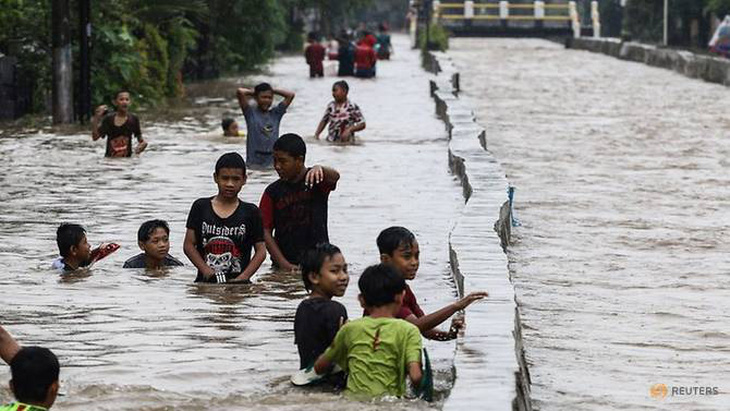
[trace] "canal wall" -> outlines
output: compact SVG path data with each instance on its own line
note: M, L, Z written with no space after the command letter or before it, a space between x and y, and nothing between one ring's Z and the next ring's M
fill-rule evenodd
M637 62L674 71L691 78L701 79L713 83L721 84L726 86L730 86L730 60L720 57L697 54L687 51L664 48L633 42L623 42L619 39L611 38L594 39L590 38L569 38L566 44L567 48L583 50L604 54L624 60Z
M479 290L488 290L489 296L486 303L476 303L468 308L466 314L467 331L458 341L454 362L456 377L452 390L444 405L444 410L464 410L479 404L479 410L531 410L529 372L526 365L522 343L520 317L508 269L508 260L505 253L510 241L512 216L506 176L500 164L487 149L486 131L476 123L474 114L468 105L459 99L459 75L447 55L442 53L427 53L423 60L424 67L436 75L430 85L438 116L444 121L449 135L448 157L450 170L460 179L466 205L449 237L449 247L452 273L460 295Z

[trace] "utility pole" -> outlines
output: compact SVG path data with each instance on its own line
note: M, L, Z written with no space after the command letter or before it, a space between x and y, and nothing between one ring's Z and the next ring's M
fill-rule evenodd
M72 54L70 34L70 17L69 0L52 0L52 27L53 67L52 112L54 124L73 122L73 98L72 77L73 73L72 60Z
M79 17L80 47L79 52L80 56L80 72L78 100L78 118L81 123L85 123L90 118L91 110L91 58L90 50L91 48L91 34L92 28L90 20L91 0L79 0Z
M668 7L669 3L668 0L664 0L664 12L663 19L664 23L663 32L663 42L664 46L668 46Z

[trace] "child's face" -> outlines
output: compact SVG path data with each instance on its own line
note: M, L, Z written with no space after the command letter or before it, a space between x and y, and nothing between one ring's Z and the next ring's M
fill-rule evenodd
M336 86L332 88L332 95L336 102L342 102L346 100L348 95L348 94L342 87Z
M91 256L91 248L89 243L88 243L86 235L84 235L77 245L73 247L71 251L71 255L76 259L81 262L86 262L90 260Z
M218 173L214 173L214 180L218 187L218 195L224 198L229 199L237 198L238 195L246 181L246 176L243 170L238 168L221 168Z
M139 246L145 253L149 257L157 261L163 261L169 252L169 235L165 229L161 227L157 227L152 232L148 240L143 242L138 242Z
M419 267L419 262L420 254L418 242L414 240L412 244L402 244L394 251L392 255L382 254L380 259L384 263L391 264L400 272L404 279L411 280L415 278Z
M229 126L225 134L227 136L238 136L239 134L239 126L237 122L233 121Z
M269 109L273 102L274 95L272 90L268 90L260 93L255 96L255 99L257 103L258 107L265 111Z
M309 278L314 288L320 293L326 296L335 296L340 297L344 295L349 281L349 276L347 270L347 264L342 254L338 253L330 257L326 258L318 274L310 273Z
M126 111L131 103L131 99L129 93L125 92L120 92L117 96L115 100L115 105L119 111Z
M300 175L304 166L304 161L302 157L295 157L286 152L275 150L273 153L274 167L280 178L287 181L293 181Z

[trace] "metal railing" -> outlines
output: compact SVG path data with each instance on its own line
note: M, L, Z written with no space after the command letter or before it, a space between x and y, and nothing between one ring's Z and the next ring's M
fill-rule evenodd
M566 3L552 4L547 4L543 1L535 1L531 3L511 3L507 1L502 1L491 3L479 3L469 0L459 3L450 2L444 3L434 0L432 16L435 22L446 20L451 21L476 21L481 20L504 21L564 22L570 23L575 37L580 37L581 29L581 24L577 9L576 1L570 1ZM598 6L598 1L591 1L591 11L593 34L596 38L600 37L600 16ZM533 13L525 13L531 9Z

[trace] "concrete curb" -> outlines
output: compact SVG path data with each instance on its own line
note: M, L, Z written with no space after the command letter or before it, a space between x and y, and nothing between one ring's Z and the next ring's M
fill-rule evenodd
M710 82L730 86L730 60L720 57L700 55L685 51L664 48L633 42L623 42L619 39L609 38L594 39L590 38L582 38L576 39L570 38L566 43L567 48L583 50L604 54L624 60L642 63L652 66L671 70L691 78L701 79Z
M424 67L438 75L431 82L431 91L436 104L436 113L445 122L449 135L449 165L452 172L461 180L466 205L449 237L450 258L453 276L460 294L486 289L490 294L487 303L475 304L467 309L467 333L458 340L454 363L456 372L455 383L444 405L444 410L460 410L474 408L476 404L480 410L530 410L530 381L522 347L521 326L513 287L510 279L505 251L510 242L511 209L507 193L508 185L505 174L497 160L487 150L486 131L477 124L473 112L458 98L459 75L447 55L442 53L428 53L423 59Z

